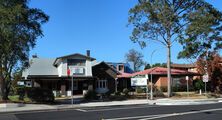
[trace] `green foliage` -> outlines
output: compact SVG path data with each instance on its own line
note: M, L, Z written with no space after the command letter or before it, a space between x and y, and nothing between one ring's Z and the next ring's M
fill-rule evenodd
M122 91L125 96L128 96L129 94L129 90L126 88L124 88L123 91Z
M94 90L90 90L84 95L84 99L87 100L95 100L97 96L95 95L97 95L95 91Z
M204 88L204 84L202 80L195 80L194 86L195 90L205 89Z
M32 101L40 103L50 103L54 102L54 95L52 91L52 90L47 89L43 88L39 88L38 87L34 88L26 88L27 97L31 99Z
M196 58L208 55L208 58L211 53L213 53L221 49L222 47L222 38L221 34L222 28L222 13L215 8L211 5L209 4L205 4L205 5L201 7L194 12L192 12L188 15L187 20L190 21L185 32L184 33L186 37L181 37L178 41L183 45L183 49L179 54L178 58Z
M136 90L137 93L145 93L146 91L146 90L140 87L137 87Z
M26 92L25 87L17 87L16 90L18 96L19 94L19 100L24 100L24 99Z
M12 74L18 67L27 67L27 62L29 55L29 50L35 46L37 37L42 37L43 35L41 27L42 24L47 22L49 18L46 14L39 9L35 8L30 8L28 5L28 0L1 0L0 3L0 58L0 86L0 99L5 100L7 100L10 89L11 88Z
M148 63L147 65L146 63L144 70L152 68L150 67L152 66Z
M144 57L142 53L138 51L137 51L134 49L130 49L128 53L125 54L126 61L131 62L135 63L134 64L134 71L139 71L141 66L145 65L144 64L143 57Z

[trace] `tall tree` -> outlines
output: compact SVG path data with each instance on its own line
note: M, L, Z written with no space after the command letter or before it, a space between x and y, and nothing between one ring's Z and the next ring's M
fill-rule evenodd
M26 61L28 60L29 54L30 49L34 47L36 42L37 37L42 36L43 36L42 30L41 27L42 24L47 22L49 18L44 12L39 9L35 8L30 8L28 5L28 0L0 0L0 100L8 100L8 95L11 87L12 77L13 72L19 67L25 67L23 66L27 63Z
M131 62L135 63L134 64L134 71L139 71L140 69L144 64L143 57L144 57L142 53L135 50L135 49L131 49L128 51L129 52L125 54L126 61Z
M206 24L200 21L203 20L198 17L200 16L194 16L200 12L199 9L203 9L202 13L209 13L208 9L213 7L203 0L138 0L138 2L134 7L129 10L129 18L128 20L129 24L133 25L133 29L131 37L130 37L133 42L138 42L141 46L142 47L146 47L148 41L153 41L158 42L167 48L167 65L168 71L167 75L168 79L168 97L172 96L171 95L171 66L170 68L171 60L171 48L172 44L176 41L178 41L182 38L186 38L187 35L184 32L188 30L188 26L195 23ZM196 27L192 28L196 30ZM207 16L201 16L204 17L209 17Z

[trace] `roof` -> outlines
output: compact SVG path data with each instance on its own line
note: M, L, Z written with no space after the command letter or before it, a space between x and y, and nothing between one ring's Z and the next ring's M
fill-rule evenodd
M167 75L167 68L159 67L155 67L153 68L144 70L144 71L137 72L133 74L134 76L137 75L154 74L152 75ZM171 75L199 75L199 73L186 71L185 70L171 69Z
M196 66L196 64L171 64L171 67L178 68L195 68Z
M102 65L100 66L104 65L103 66L105 65L107 68L111 68L110 69L118 74L120 74L117 70L113 68L105 62L103 60L102 62L98 62L93 65L92 66L92 67L96 67Z
M121 72L120 75L117 75L117 78L129 78L133 76L133 74L129 73Z
M42 58L35 58L31 59L30 63L30 67L26 69L23 73L23 77L27 77L29 75L58 75L58 73L57 68L52 65L55 60L56 59Z
M87 59L90 59L91 61L96 60L95 58L84 55L78 53L74 53L74 54L67 55L59 57L57 57L53 63L53 65L56 65L57 60L63 58L67 58L73 56L79 56L83 57Z

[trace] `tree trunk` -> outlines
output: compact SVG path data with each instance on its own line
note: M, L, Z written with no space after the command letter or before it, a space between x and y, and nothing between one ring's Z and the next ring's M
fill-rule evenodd
M0 100L4 101L8 100L8 94L6 88L5 80L3 79L1 79L0 86Z
M171 89L171 47L169 44L167 47L167 71L168 85L168 92L167 90L168 94L168 97L171 97L172 96L171 92L172 94Z

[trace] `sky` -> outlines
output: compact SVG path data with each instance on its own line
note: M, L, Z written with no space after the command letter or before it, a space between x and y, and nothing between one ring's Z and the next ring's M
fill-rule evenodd
M38 8L44 11L46 14L50 16L49 22L42 26L44 36L38 39L35 48L30 51L30 56L37 53L38 57L49 58L54 58L75 53L86 54L86 50L91 50L91 56L97 59L97 61L118 62L125 62L125 54L132 48L137 50L143 54L146 62L150 63L151 59L151 55L152 51L156 50L152 58L153 63L162 63L166 62L166 49L158 43L148 43L146 48L142 49L140 47L137 43L133 43L129 38L133 28L127 27L128 19L128 13L129 9L133 7L137 2L137 0L31 0L29 4L30 8ZM178 43L174 43L172 47L172 52L171 54L173 63L190 63L195 62L185 59L177 59L177 53L183 49ZM219 10L222 11L222 0L206 0Z

